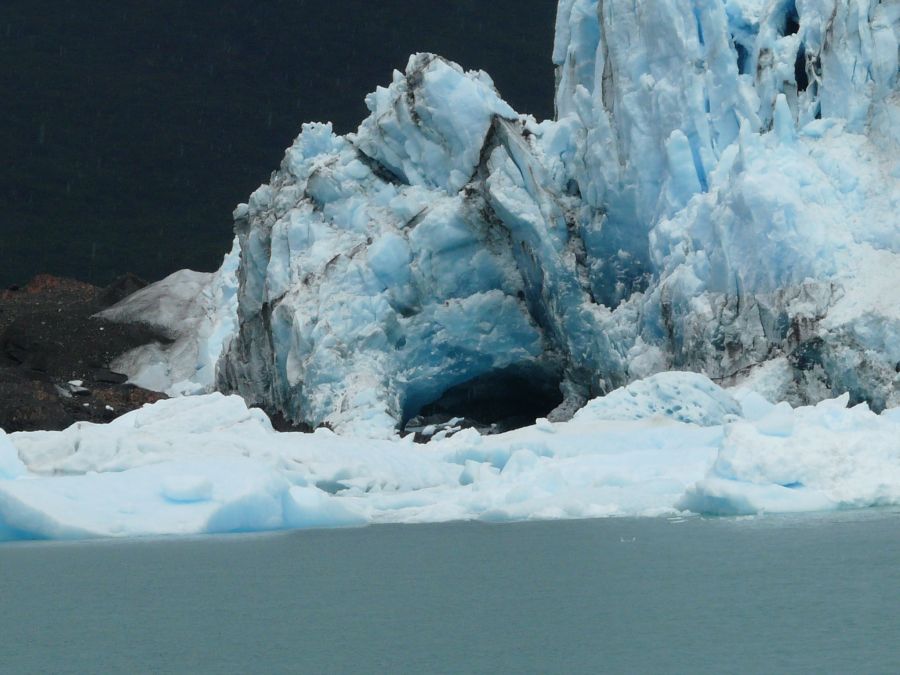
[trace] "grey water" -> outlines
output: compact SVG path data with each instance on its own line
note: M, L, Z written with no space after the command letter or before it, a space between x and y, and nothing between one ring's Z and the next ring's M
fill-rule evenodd
M732 519L618 519L508 524L460 523L151 540L3 544L0 548L0 672L11 673L900 673L900 511L871 510L834 515Z

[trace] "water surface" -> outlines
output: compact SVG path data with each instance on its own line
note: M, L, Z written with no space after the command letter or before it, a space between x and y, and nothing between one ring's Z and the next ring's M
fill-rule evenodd
M509 524L459 523L193 538L71 543L17 543L0 545L0 634L3 638L2 672L146 672L635 673L900 672L900 511L871 510L837 515L740 519L619 519Z

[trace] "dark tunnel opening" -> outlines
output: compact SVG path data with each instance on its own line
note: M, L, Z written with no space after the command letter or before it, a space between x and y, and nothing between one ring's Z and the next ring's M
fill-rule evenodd
M737 55L737 65L739 74L747 74L747 68L749 60L749 54L746 48L742 45L738 43L735 43L735 47Z
M536 368L524 369L515 367L493 371L448 389L436 400L423 406L404 426L404 431L418 433L429 426L441 426L458 417L455 426L473 427L484 433L499 433L533 424L537 418L545 417L563 401L560 375Z
M794 67L794 75L798 93L801 92L806 91L809 85L809 80L807 70L805 45L801 44L798 49Z
M786 36L796 34L799 32L800 25L799 22L799 16L795 5L792 3L787 12L785 18L785 26L782 34Z

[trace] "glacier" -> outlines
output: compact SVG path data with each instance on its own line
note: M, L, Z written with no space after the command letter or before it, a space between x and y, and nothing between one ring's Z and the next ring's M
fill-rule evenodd
M337 137L328 124L305 124L276 173L235 210L236 245L210 287L230 289L197 309L222 329L195 329L170 312L169 327L185 336L172 347L131 354L118 365L136 380L173 393L217 390L234 393L295 423L387 438L450 391L480 389L496 400L524 381L551 420L564 420L589 399L656 372L675 369L702 372L723 385L738 384L762 367L783 374L768 395L801 406L845 393L879 410L900 404L900 226L900 92L897 85L900 12L896 2L821 0L816 2L563 0L559 3L553 57L557 69L556 120L540 122L511 110L482 71L469 72L435 55L419 54L365 100L370 113L355 133ZM177 282L148 289L145 298L170 297ZM125 319L142 316L134 307L108 312Z
M138 384L180 397L99 428L78 427L50 436L9 436L0 527L39 537L53 532L148 533L169 531L162 514L154 531L150 513L166 511L187 531L222 531L336 523L696 512L733 514L896 503L897 409L900 403L900 2L871 0L559 0L555 31L556 117L541 122L505 104L489 76L430 54L418 54L366 99L369 115L354 134L336 135L329 124L305 123L273 176L234 211L235 244L216 274L181 271L103 312L108 320L149 322L172 341L140 347L113 364ZM112 529L104 501L81 516L51 507L60 489L88 500L101 483L141 486ZM316 433L279 435L257 407ZM411 444L413 427L434 434L425 446ZM489 435L458 425L459 411ZM201 464L161 469L199 454ZM225 480L230 470L246 473L247 482Z

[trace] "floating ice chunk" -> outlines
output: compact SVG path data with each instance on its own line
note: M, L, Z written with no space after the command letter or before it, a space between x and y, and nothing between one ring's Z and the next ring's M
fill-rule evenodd
M726 516L749 515L764 513L783 513L834 510L838 505L821 492L797 486L792 487L775 484L757 484L710 477L691 487L677 504L679 508L703 514Z
M366 515L348 499L341 499L331 495L315 487L292 486L285 497L284 506L284 525L290 528L339 527L365 524L368 520Z
M847 397L843 396L814 406L792 409L786 404L778 404L769 415L752 422L736 422L727 428L716 460L707 477L688 490L680 506L696 511L728 514L767 511L801 511L900 503L900 428L892 414L875 415L864 406L846 408Z
M742 415L740 404L731 396L704 376L695 373L667 372L656 374L616 390L605 396L593 400L575 415L576 419L607 420L638 420L658 416L668 417L681 422L710 426L723 424L729 417Z
M117 471L177 458L207 454L240 453L249 445L265 446L265 439L273 434L270 422L262 411L248 408L242 398L215 393L203 396L164 400L128 413L107 424L76 423L65 430L14 434L11 438L24 462L33 472L42 474ZM206 444L197 442L200 437L208 439Z
M289 485L282 476L254 461L235 458L218 458L204 461L169 462L118 472L22 480L0 480L0 526L16 532L19 538L63 539L262 530L283 527L282 501ZM173 490L184 492L178 496L198 496L210 484L215 486L207 499L171 499L167 493ZM173 476L192 476L189 487L186 481L173 482Z

